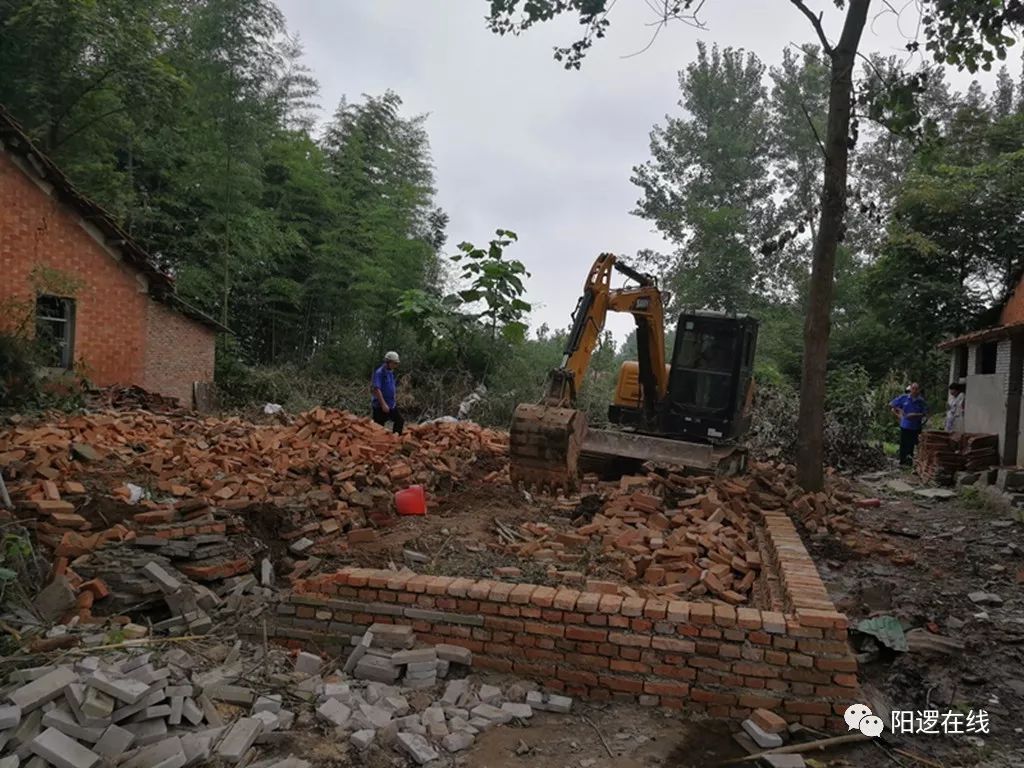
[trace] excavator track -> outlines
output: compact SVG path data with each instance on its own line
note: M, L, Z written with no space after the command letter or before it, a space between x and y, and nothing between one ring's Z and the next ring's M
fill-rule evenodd
M579 488L579 458L586 432L586 418L584 413L575 409L522 403L515 410L510 431L510 478L513 484L553 491L573 492Z

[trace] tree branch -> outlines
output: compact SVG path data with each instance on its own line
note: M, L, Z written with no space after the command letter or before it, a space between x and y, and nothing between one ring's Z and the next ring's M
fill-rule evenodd
M62 145L78 134L92 127L103 120L114 115L128 110L128 106L121 106L103 113L97 116L64 136L51 147L51 150Z
M801 108L805 116L818 145L822 153L823 158L827 163L828 159L828 155L822 140L805 104L801 101Z
M807 6L802 0L789 0L795 6L808 18L815 30L826 54L831 56L833 52L833 47L826 35L821 22L821 14L816 16Z

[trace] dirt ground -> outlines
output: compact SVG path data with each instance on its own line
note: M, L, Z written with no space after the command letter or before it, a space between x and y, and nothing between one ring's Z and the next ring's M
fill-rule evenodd
M1024 604L1024 526L986 504L974 492L943 502L893 492L886 483L896 477L916 485L915 477L894 471L863 485L864 492L882 499L881 507L857 510L859 524L913 555L913 563L895 565L890 558L859 555L823 534L804 538L838 608L848 614L854 627L859 620L878 615L896 616L906 629L923 627L964 644L963 650L948 654L894 653L883 650L876 659L861 666L860 678L871 707L888 723L889 710L986 710L991 718L990 732L969 740L965 735L921 734L886 741L947 766L1024 766ZM1001 596L1002 605L976 605L967 596L980 590ZM853 759L866 760L865 765L877 765L879 756L862 748ZM919 764L904 758L906 766Z

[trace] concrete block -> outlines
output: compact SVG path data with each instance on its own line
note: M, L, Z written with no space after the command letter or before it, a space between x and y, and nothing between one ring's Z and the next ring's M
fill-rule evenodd
M77 681L77 674L70 667L59 667L16 689L8 695L9 700L25 714L61 696L67 686Z
M442 745L445 750L452 753L465 750L472 746L475 740L475 736L467 731L460 731L451 733L442 740Z
M421 735L408 732L400 732L397 737L396 742L397 746L416 763L419 765L424 765L439 758L439 755L425 738Z
M184 696L176 696L171 698L170 711L168 718L168 725L177 726L181 724L183 717Z
M203 692L213 700L242 705L248 705L253 703L255 699L255 694L252 689L244 686L224 684L210 687Z
M368 629L373 637L373 646L381 648L404 649L411 649L415 642L415 634L412 627L406 625L374 624Z
M491 722L502 724L510 722L513 718L512 714L504 710L489 704L483 703L474 708L471 712L474 718L482 718Z
M367 749L373 742L376 735L376 731L371 729L365 729L353 733L350 739L350 743L358 750L363 751Z
M742 722L742 728L754 741L757 745L763 749L770 749L782 746L783 740L779 734L775 733L767 733L751 720L747 719Z
M487 730L495 725L495 722L482 717L473 717L469 722L470 726L477 730L478 732Z
M397 681L401 674L401 668L391 663L389 659L369 655L365 655L355 666L354 676L361 679L387 683L392 683Z
M173 594L182 588L182 584L156 562L151 562L142 568L142 572L166 594Z
M351 716L352 710L346 705L335 699L327 699L317 710L317 715L323 720L328 723L341 728L347 724Z
M144 747L162 740L167 736L167 730L166 722L160 718L138 722L127 723L121 726L135 735L135 747Z
M171 737L162 740L139 751L131 758L120 765L120 768L182 768L187 762L187 758L182 746L181 741L178 737Z
M231 763L238 763L252 747L262 730L262 724L258 719L245 717L236 721L230 728L217 748L217 754L225 761Z
M438 659L467 666L471 666L472 662L472 652L468 649L453 645L445 644L438 644L435 649Z
M41 709L37 709L27 714L23 714L20 723L9 737L7 749L13 748L18 750L19 757L24 758L31 754L28 744L42 731L41 721L44 713Z
M449 733L444 712L441 708L435 705L428 708L421 713L421 721L431 739L437 740L442 739Z
M306 652L300 652L296 658L295 665L295 671L301 674L308 675L315 675L319 673L323 663L322 659L317 655Z
M166 699L162 688L152 692L137 703L130 705L126 705L114 710L110 720L116 722L120 722L137 714L148 707L158 705Z
M282 710L277 714L279 721L279 730L286 731L291 729L295 721L295 713L289 710Z
M173 711L170 704L159 704L152 706L148 706L135 715L133 721L138 722L159 718L169 718Z
M186 733L180 737L181 745L186 758L186 766L191 766L205 764L212 756L214 736L209 733Z
M409 663L406 666L406 676L437 676L437 660L432 661Z
M261 574L260 581L262 586L269 587L274 587L274 571L273 566L270 560L264 557L261 562Z
M6 757L0 758L0 768L19 768L21 762L17 755L12 754Z
M12 671L7 680L12 683L19 683L24 684L40 678L59 668L53 665L45 665L37 667L29 667Z
M396 695L386 697L380 702L380 706L389 709L394 717L402 717L409 713L410 706L406 698L400 695Z
M252 711L253 714L263 711L270 712L275 714L281 711L282 707L282 697L279 693L269 696L259 696L253 706Z
M547 711L562 714L568 714L571 710L573 702L572 698L538 691L530 691L527 695L526 702L535 710Z
M530 719L533 715L533 709L527 704L507 702L501 705L502 710L509 713L515 718L524 719Z
M393 654L391 658L393 663L398 664L405 664L409 665L426 663L435 664L438 659L437 653L433 647L399 651Z
M276 713L265 711L252 713L252 717L260 721L263 725L262 733L265 734L278 730L280 723L279 717Z
M187 698L183 701L182 712L182 718L194 726L198 725L204 720L204 713L192 698Z
M58 768L93 768L100 760L100 756L58 730L54 728L48 728L31 742L30 751L34 754Z
M359 711L366 719L371 724L374 729L380 729L386 727L392 719L391 712L384 708L363 703L358 707Z
M91 728L80 725L75 719L72 714L62 709L54 708L44 714L42 724L43 728L54 728L73 739L94 744L103 736L104 728Z
M128 705L136 704L151 692L150 685L131 678L112 678L102 670L98 670L86 679L87 686L97 689Z
M109 720L115 708L115 701L113 697L97 688L91 687L86 687L79 709L83 718Z
M21 708L16 705L5 705L0 707L0 731L8 730L17 727L21 719Z
M112 724L104 731L102 736L93 747L94 751L102 757L112 760L128 751L134 741L134 734L116 724Z
M322 695L325 698L334 698L346 703L350 700L352 695L350 685L343 683L325 683L323 688Z
M480 687L478 694L480 701L486 704L496 704L500 702L503 697L501 689L495 686L485 684Z
M460 679L451 681L446 686L445 691L441 699L442 703L449 706L456 706L459 702L461 697L469 691L469 679Z

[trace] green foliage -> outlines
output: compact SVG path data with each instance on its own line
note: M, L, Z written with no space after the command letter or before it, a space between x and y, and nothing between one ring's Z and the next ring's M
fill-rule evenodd
M666 280L680 306L700 306L733 311L749 308L761 274L754 257L773 209L771 197L772 185L768 170L768 114L763 80L764 66L754 55L728 48L724 50L698 43L698 57L679 76L685 118L669 118L665 126L656 126L651 133L651 160L634 168L633 181L643 192L635 213L651 221L677 247Z
M35 362L31 346L24 338L16 334L2 333L0 337L0 407L13 408L36 402L41 394L36 377Z
M470 304L483 301L485 308L475 316L485 321L494 340L499 329L508 341L522 341L525 337L526 326L522 317L531 310L531 305L520 298L526 290L521 278L530 276L521 261L504 259L504 249L518 238L514 232L499 229L486 250L479 248L465 241L459 245L460 253L450 258L462 267L461 278L470 281L469 286L458 294L463 302Z

